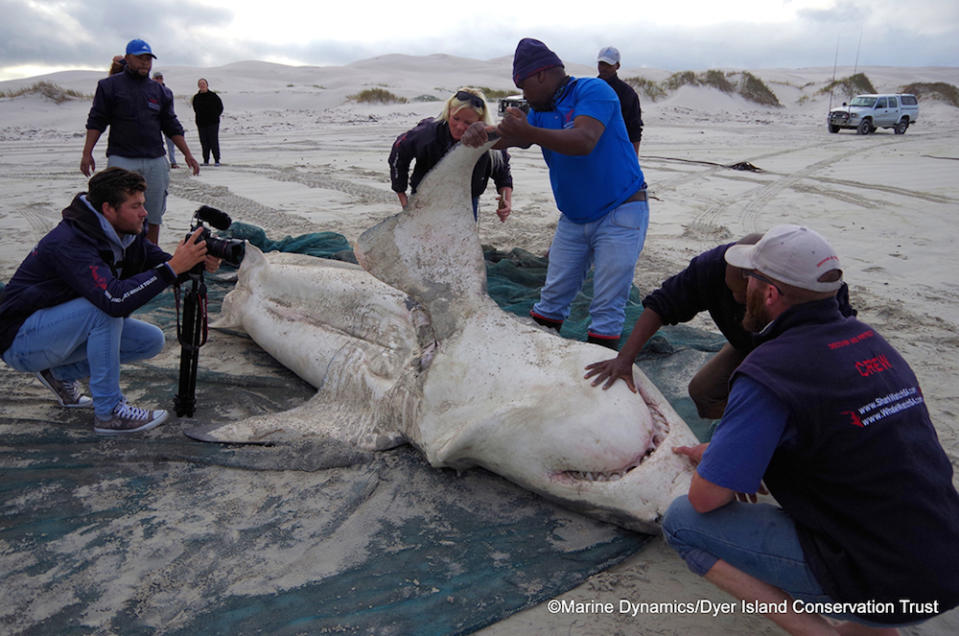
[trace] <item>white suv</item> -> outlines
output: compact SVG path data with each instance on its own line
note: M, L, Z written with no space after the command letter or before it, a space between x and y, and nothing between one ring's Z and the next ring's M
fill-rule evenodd
M866 94L856 96L849 104L843 103L842 107L831 110L827 119L827 126L830 133L836 133L843 128L856 129L859 134L867 135L879 128L893 128L896 134L904 134L909 125L914 124L918 117L918 101L915 95L907 94Z

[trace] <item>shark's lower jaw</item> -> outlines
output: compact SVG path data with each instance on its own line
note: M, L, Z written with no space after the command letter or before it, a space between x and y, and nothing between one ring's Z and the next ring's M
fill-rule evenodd
M649 445L645 452L636 459L615 470L609 471L589 471L565 470L554 473L553 478L559 481L570 483L597 482L612 482L619 481L649 458L660 446L665 439L669 431L669 425L666 418L655 405L648 403L654 429Z
M565 471L557 476L557 479L578 482L611 482L620 480L628 473L640 464L636 464L621 471L611 472L593 472L571 471Z
M567 470L555 474L554 478L559 481L580 483L585 482L613 482L621 480L629 473L638 467L648 458L653 454L657 447L654 442L639 459L631 463L620 469L612 471L581 471Z

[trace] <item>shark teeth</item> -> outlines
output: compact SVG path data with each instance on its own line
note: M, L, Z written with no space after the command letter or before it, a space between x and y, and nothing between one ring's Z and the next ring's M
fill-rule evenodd
M644 460L652 454L655 448L650 448L642 458L637 462L621 470L608 472L594 471L575 471L569 470L560 472L558 477L576 481L601 482L607 482L618 481L641 464Z
M613 472L594 472L572 471L564 471L561 475L575 481L604 482L617 481L621 479L630 471L635 467L631 467L625 470Z
M556 474L556 478L580 482L613 482L621 480L630 472L643 463L660 445L666 437L669 427L668 422L665 417L654 404L648 403L655 429L652 437L650 446L639 460L622 469L614 471L585 471L565 470Z

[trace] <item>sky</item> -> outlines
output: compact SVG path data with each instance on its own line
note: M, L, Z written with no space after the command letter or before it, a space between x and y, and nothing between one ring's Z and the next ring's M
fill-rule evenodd
M540 38L565 61L594 65L598 49L611 44L621 50L623 67L679 70L786 68L848 66L959 66L959 3L954 0L683 0L608 0L594 5L588 2L517 0L470 3L462 1L382 0L323 1L297 0L145 0L135 3L122 0L0 0L0 80L29 77L65 69L104 69L133 37L147 40L158 58L153 67L174 66L214 67L238 61L257 60L295 65L336 66L385 54L426 55L440 53L483 60L512 55L520 37Z

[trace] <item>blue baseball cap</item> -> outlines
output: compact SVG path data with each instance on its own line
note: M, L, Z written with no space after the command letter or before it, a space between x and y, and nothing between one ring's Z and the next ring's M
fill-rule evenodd
M147 54L156 59L149 44L141 39L133 39L127 44L126 51L126 55L133 55L137 56Z

